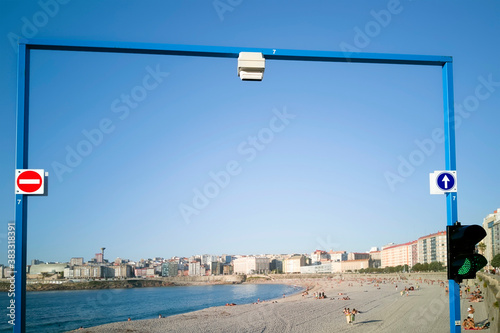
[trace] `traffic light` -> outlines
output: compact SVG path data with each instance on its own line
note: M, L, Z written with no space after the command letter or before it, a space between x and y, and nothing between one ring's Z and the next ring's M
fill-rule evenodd
M458 283L462 282L463 279L473 279L476 277L476 273L487 264L487 259L483 256L476 253L475 248L476 244L486 236L486 232L480 225L461 225L458 221L456 224L451 226L447 226L447 258L448 280L454 280Z

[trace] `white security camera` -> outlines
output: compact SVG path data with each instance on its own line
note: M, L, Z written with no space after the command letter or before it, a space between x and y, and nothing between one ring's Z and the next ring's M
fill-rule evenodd
M261 52L240 52L238 59L238 76L243 80L254 80L261 81L263 77L265 66L265 60Z

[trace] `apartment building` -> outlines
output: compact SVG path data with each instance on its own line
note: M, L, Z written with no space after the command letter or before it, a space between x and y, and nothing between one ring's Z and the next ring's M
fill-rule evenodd
M270 259L263 257L257 257L251 256L249 257L241 257L233 260L234 272L236 274L251 274L268 272L270 269Z
M371 268L372 267L371 263L371 259L367 258L368 259L359 259L343 261L341 263L341 272L354 272L363 269Z
M368 253L350 252L347 256L347 260L355 260L368 259L370 258L370 254Z
M482 241L486 246L484 254L489 263L495 255L500 253L500 207L491 214L488 214L483 220L482 226L486 231L487 235Z
M74 266L71 268L64 268L64 277L70 279L78 279L82 278L87 279L111 278L115 277L115 271L112 267L100 265L86 265L82 266Z
M330 257L326 251L318 250L317 250L312 253L311 254L311 261L313 264L323 262L321 261L326 261L330 259Z
M200 276L205 274L202 274L201 265L200 261L190 261L188 265L189 276Z
M286 273L299 273L301 272L301 268L302 266L306 266L306 257L302 255L297 255L286 259L283 262L283 272Z
M402 266L407 265L411 267L416 263L416 255L417 241L414 241L406 243L388 246L383 248L381 251L381 268L389 267Z
M125 264L122 264L118 265L110 266L113 270L114 268L114 277L121 278L128 278L133 277L134 271L132 266L130 265Z
M421 237L418 240L418 260L417 262L422 264L426 263L437 262L441 262L445 267L447 264L447 240L445 231L441 231L436 233Z
M161 275L164 277L174 277L178 275L179 273L179 265L177 260L170 260L162 263L161 268Z
M328 273L332 273L332 267L331 262L322 262L324 263L305 266L300 266L300 273L303 274L317 274Z
M328 252L328 253L330 257L331 261L335 262L340 261L348 260L346 251L334 251L332 250Z
M84 263L84 258L82 257L74 257L70 259L70 266L82 266Z

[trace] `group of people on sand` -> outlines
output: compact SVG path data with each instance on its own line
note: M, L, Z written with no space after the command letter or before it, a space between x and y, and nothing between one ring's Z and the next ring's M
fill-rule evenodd
M355 319L355 315L359 312L354 308L351 310L348 308L344 308L343 312L346 317L346 320L348 324L350 324L354 323Z
M338 298L340 300L350 300L350 297L346 295L343 293L339 292L338 295L341 296L343 296Z
M400 291L400 295L403 296L409 296L409 292L410 290L412 291L415 289L412 287L408 288L406 287Z
M481 290L478 288L477 290L470 293L470 297L469 298L470 302L479 302L484 299L483 298Z
M490 324L490 322L487 322L483 325L479 326L475 326L474 319L470 317L468 317L463 321L462 325L465 330L481 330L489 328Z
M476 326L474 320L474 316L475 310L472 304L470 304L467 310L468 314L467 318L465 318L462 324L463 328L467 330L482 330L487 328L490 326L490 322L486 322L485 324Z
M460 288L459 295L461 299L464 291L470 302L481 302L484 298L481 291L479 287L475 291L471 291L469 286L463 288ZM448 286L445 286L445 293L448 294L449 292Z
M327 297L324 292L323 290L322 292L321 292L316 293L315 291L314 295L315 299L325 299Z

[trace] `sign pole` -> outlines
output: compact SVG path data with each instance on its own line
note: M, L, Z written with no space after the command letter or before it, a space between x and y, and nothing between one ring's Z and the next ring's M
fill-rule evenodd
M23 194L15 194L15 246L13 254L14 264L13 270L9 256L9 266L11 269L11 274L14 278L14 298L9 300L11 305L14 300L14 318L10 317L14 321L13 332L18 333L25 332L26 304L26 281L27 227L27 196ZM28 134L29 72L29 51L24 43L20 42L18 48L18 62L17 113L16 136L16 169L27 169L28 161Z
M445 148L445 162L446 170L456 170L455 126L454 115L453 71L452 63L447 61L442 68L444 107L444 126ZM460 297L459 293L460 287L454 280L449 280L450 331L452 333L457 333L461 332L460 303ZM446 193L447 221L447 225L451 226L458 220L457 211L457 192Z

